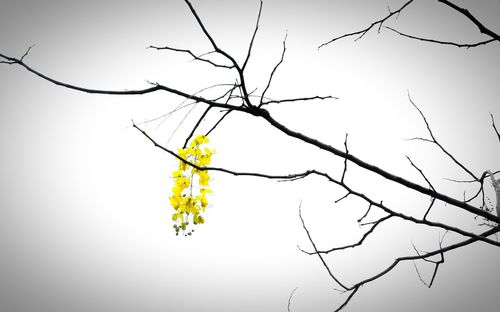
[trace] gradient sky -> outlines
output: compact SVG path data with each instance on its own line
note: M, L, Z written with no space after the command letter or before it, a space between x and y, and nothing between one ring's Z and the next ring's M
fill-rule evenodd
M155 148L131 125L169 113L183 100L167 93L124 97L84 94L55 86L16 66L0 65L0 311L286 311L289 295L297 287L291 302L291 311L331 311L344 300L318 259L301 253L296 246L311 250L298 216L299 203L308 226L320 249L356 242L364 231L355 223L367 206L354 198L333 204L344 192L316 177L286 183L214 173L205 224L191 237L175 237L168 198L177 161ZM359 41L348 38L318 50L318 45L336 36L359 29L401 5L402 1L300 1L266 0L246 79L251 89L263 90L272 69L280 57L283 37L287 34L287 53L267 95L282 98L318 95L336 95L338 100L287 104L268 108L275 118L287 126L342 149L346 131L351 154L425 186L421 177L408 163L405 154L413 158L440 191L458 198L473 191L470 187L444 180L468 178L434 146L404 139L428 135L421 119L408 100L408 93L426 114L438 140L476 173L499 169L500 146L491 126L490 112L500 125L499 85L500 45L496 43L472 49L427 44L403 38L385 29L370 32ZM147 81L156 81L189 93L214 84L235 82L233 73L191 61L187 55L145 48L150 45L168 45L204 53L211 48L183 1L118 1L2 0L0 7L0 53L19 57L33 44L25 63L51 77L84 87L121 90L147 87ZM449 253L431 290L420 282L412 263L403 264L385 277L362 288L345 311L493 311L498 309L500 251L480 243ZM284 136L260 120L234 113L211 134L211 146L217 150L213 165L241 171L292 173L314 168L340 177L343 161ZM346 251L327 258L332 270L348 285L389 265L396 256L414 254L411 243L423 250L436 249L441 232L391 220L360 249ZM193 1L194 6L219 45L241 62L244 58L255 22L259 1ZM472 24L435 1L416 2L388 25L417 36L472 43L484 39ZM375 199L407 213L422 216L429 200L350 166L347 181ZM180 146L204 107L199 104L176 131L187 110L142 126L159 142L173 149ZM458 1L495 31L500 32L500 1ZM441 204L434 209L431 218L480 232L484 230L473 217ZM432 267L417 261L422 277L430 278ZM207 130L216 118L214 113L201 127ZM449 234L444 243L453 243L461 237ZM486 192L494 200L489 183Z

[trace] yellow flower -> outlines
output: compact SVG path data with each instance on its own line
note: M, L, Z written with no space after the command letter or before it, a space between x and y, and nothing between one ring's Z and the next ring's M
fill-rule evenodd
M203 135L198 135L190 142L189 147L178 149L178 156L183 160L179 160L179 168L172 173L174 181L174 185L171 190L173 194L170 198L170 203L176 212L171 216L175 223L174 228L177 234L181 230L186 231L190 219L195 225L204 223L205 219L201 214L208 205L206 195L212 192L208 187L210 180L210 176L207 170L199 170L195 168L188 170L191 166L185 162L188 162L198 167L205 167L209 165L214 151L206 147L202 148L200 145L208 143L208 138ZM199 184L199 189L194 183ZM194 176L198 176L197 180ZM191 235L190 231L187 235Z
M205 170L198 172L199 178L199 184L202 186L208 186L209 182L209 177L210 179L209 173Z

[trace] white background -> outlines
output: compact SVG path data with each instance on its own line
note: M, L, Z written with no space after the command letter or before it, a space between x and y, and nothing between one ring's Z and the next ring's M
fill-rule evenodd
M83 94L53 85L16 66L1 65L0 70L0 184L0 308L5 311L286 311L289 295L298 286L291 303L292 311L330 311L344 300L317 258L301 253L296 246L311 250L298 216L299 202L310 231L321 250L357 241L363 233L355 221L365 212L366 204L352 198L333 204L344 192L317 177L286 183L214 173L206 223L188 238L174 236L168 199L177 162L157 149L130 125L166 114L183 100L167 93L125 97ZM346 131L351 154L425 186L425 182L404 156L409 155L427 175L439 191L460 199L473 188L443 179L468 179L467 175L430 144L404 140L416 136L427 137L425 126L408 99L408 92L426 115L438 139L478 176L486 169L499 170L500 145L491 126L490 112L495 115L500 126L498 43L472 49L433 45L402 38L388 30L372 31L355 43L351 37L317 50L317 46L333 37L360 29L402 4L397 1L266 1L247 75L248 89L262 91L273 67L280 58L283 36L288 32L287 53L267 95L275 99L330 94L340 99L269 106L270 113L285 126L342 149ZM194 62L187 55L144 49L150 45L168 45L204 53L212 49L183 1L2 1L0 12L0 52L20 57L30 45L36 44L24 61L34 68L56 79L90 88L121 90L147 87L147 81L154 81L191 93L216 83L234 83L235 73ZM387 311L492 311L497 308L499 251L478 243L448 255L431 290L420 283L412 263L405 263L382 279L362 288L348 307L348 311L382 310ZM213 165L235 170L282 174L318 168L340 178L343 160L284 136L261 120L237 113L231 115L212 133L210 145L217 150ZM348 285L389 265L396 256L413 255L412 242L425 251L437 248L440 232L395 220L387 223L361 248L338 253L327 258L335 274ZM195 1L194 6L219 45L242 63L245 56L259 5L258 1ZM389 25L414 35L463 42L484 40L471 23L433 0L414 3ZM429 200L350 165L346 182L397 210L422 217ZM204 107L200 104L171 136L187 112L186 108L160 123L142 125L159 142L173 149L181 145ZM457 1L499 33L500 1ZM439 203L430 217L479 232L479 220ZM428 279L433 267L418 261L421 274ZM206 130L217 120L213 113L201 127ZM453 243L461 237L449 234L444 243ZM486 184L487 194L491 196L491 184Z

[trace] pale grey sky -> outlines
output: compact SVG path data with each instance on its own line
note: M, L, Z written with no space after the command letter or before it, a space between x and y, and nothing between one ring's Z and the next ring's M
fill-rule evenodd
M297 214L301 200L303 215L319 247L326 248L357 241L363 232L356 222L367 206L352 198L334 206L333 201L345 193L317 177L286 183L214 173L205 223L189 238L174 236L169 199L175 160L151 146L130 124L166 114L183 100L167 93L124 97L83 94L52 85L16 66L0 65L0 186L0 309L12 311L286 311L290 292L298 286L291 303L291 311L331 311L344 299L317 258L302 254L296 246L311 250ZM422 43L400 37L387 30L373 31L355 43L351 37L317 50L318 45L336 36L361 28L401 5L402 1L288 1L266 0L252 58L248 66L248 85L261 91L280 56L283 37L288 33L286 57L267 95L280 98L320 95L338 96L338 100L283 105L269 108L274 117L289 127L342 149L345 133L349 132L349 150L358 157L425 186L420 175L407 163L406 154L419 164L439 190L457 198L463 197L464 185L443 180L468 178L433 146L403 139L426 135L425 127L407 97L407 91L427 116L438 138L474 172L499 169L500 146L492 129L489 112L495 115L500 125L500 106L498 100L500 43L470 50ZM54 78L90 88L127 89L143 88L151 80L192 93L216 83L234 83L233 73L190 61L188 56L145 48L150 45L169 45L202 53L211 50L184 1L66 1L2 0L0 12L0 53L20 57L30 45L35 45L25 60L30 66ZM362 288L345 311L492 311L497 309L499 252L492 247L478 244L448 254L432 289L421 284L412 263L405 263L382 279ZM343 161L289 138L257 119L234 113L211 136L210 146L217 150L212 164L234 170L279 173L292 173L314 168L340 176ZM393 220L359 250L349 250L327 258L332 269L348 285L389 265L396 256L413 254L412 241L422 250L436 249L440 232ZM259 1L192 1L217 43L242 62L253 30ZM475 42L484 39L470 23L433 0L414 2L399 18L386 24L409 33L437 39ZM402 211L419 215L427 205L427 199L351 167L346 178L363 192ZM175 150L181 144L203 106L198 106L169 141L186 109L163 122L144 125L145 129L161 143ZM496 30L500 32L498 1L458 1ZM439 204L432 218L482 231L470 217ZM418 262L422 274L429 278L433 268ZM449 234L447 243L460 238ZM213 115L202 128L210 128Z

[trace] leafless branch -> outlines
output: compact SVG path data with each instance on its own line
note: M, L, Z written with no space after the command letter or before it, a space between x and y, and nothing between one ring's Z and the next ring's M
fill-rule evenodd
M496 127L494 118L493 114L490 113L491 118L492 122L492 126L496 134L499 141L500 143L500 134Z
M275 66L270 74L268 82L263 92L262 93L260 100L259 107L262 107L264 98L266 93L268 90L270 86L274 75L278 68L282 63L283 62L286 51L286 45L287 35L286 33L283 42L283 48L280 60Z
M210 42L215 51L223 56L230 61L236 70L239 76L241 89L243 93L243 99L247 106L253 106L250 101L248 92L247 92L244 74L242 69L231 55L226 52L218 47L215 41L206 28L201 19L192 5L189 0L185 0L185 1L189 8L191 12L197 21L200 27L207 38Z
M407 261L412 261L420 259L426 259L433 256L438 255L443 255L448 252L471 244L478 240L474 238L471 238L445 247L441 247L433 251L422 254L411 256L399 257L394 260L394 262L385 269L379 272L372 276L362 280L354 284L348 288L348 291L352 291L347 301L342 304L336 311L338 311L346 305L350 300L354 294L360 287L367 284L375 281L382 277L393 270L399 263ZM500 231L500 227L496 227L484 232L479 236L483 237L487 237L492 235ZM432 280L436 277L434 272ZM437 272L437 269L434 270Z
M195 54L190 50L186 49L182 49L174 48L167 46L161 46L163 47L155 46L152 45L147 48L150 48L158 50L167 50L177 52L186 53L193 57L193 59L198 61L205 62L215 67L225 68L230 69L234 68L234 65L228 65L218 64L208 59L203 58Z
M432 196L430 204L426 212L423 217L423 220L426 220L429 213L435 202L435 198L433 197Z
M244 71L248 62L250 58L253 45L259 26L260 19L263 5L263 1L261 0L257 18L256 25L250 42L248 50L247 55L241 69Z
M328 266L323 257L318 251L318 250L306 226L303 218L301 212L301 206L299 206L299 216L302 223L304 229L314 249L316 254L317 254L323 265L326 269L330 277L339 285L344 289L347 290L349 289L335 277Z
M316 250L312 253L302 250L304 253L311 254L319 253L323 254L327 254L333 252L342 250L352 248L359 246L361 246L368 236L373 233L376 228L385 221L389 220L392 216L393 215L388 215L372 223L372 227L362 235L361 239L357 242L352 244L346 245L340 247L336 247L326 250L322 251Z
M210 99L201 93L191 93L182 91L156 83L145 89L119 91L90 89L62 82L47 76L29 67L24 61L31 48L19 59L0 54L0 63L18 65L47 81L66 88L88 93L118 95L137 95L163 91L180 96L192 106L199 104L207 105L205 110L195 123L186 141L185 146L210 111L216 108L224 113L206 135L210 134L230 112L241 112L264 120L275 129L280 131L290 138L294 138L306 144L312 145L344 160L344 166L340 180L332 178L329 174L312 169L300 173L284 174L271 174L255 172L243 172L217 167L199 167L183 158L173 151L159 144L135 123L132 124L152 144L163 151L199 170L208 170L222 172L237 176L249 176L284 181L293 181L313 175L322 176L345 191L345 195L335 202L354 197L362 200L368 205L368 209L358 222L362 226L369 226L368 230L362 234L361 238L353 243L324 250L318 249L304 220L299 205L299 216L305 231L314 251L305 253L312 255L316 254L332 279L349 295L337 311L345 307L362 286L376 280L388 273L400 263L404 261L422 260L434 264L434 269L431 281L427 284L421 276L415 263L414 264L420 279L430 287L434 281L440 264L444 262L444 253L480 241L495 247L500 247L499 241L488 238L500 230L498 226L480 234L428 219L428 215L437 200L485 218L486 221L499 223L500 207L496 216L484 209L484 194L483 185L487 172L478 178L462 164L437 141L425 116L408 95L410 103L417 109L425 123L431 139L417 138L410 139L434 143L456 164L473 178L472 183L480 182L481 187L474 198L483 193L483 206L478 208L469 203L472 199L462 201L437 192L421 169L414 164L411 159L407 157L411 165L417 170L427 183L428 187L417 184L382 169L360 159L350 153L347 144L348 135L346 134L343 150L339 149L289 128L277 120L263 105L330 99L338 99L332 96L320 96L302 97L276 100L266 97L276 72L284 60L287 36L285 35L280 61L275 65L269 76L266 87L260 96L247 91L244 72L249 62L259 26L263 4L261 0L254 29L242 67L237 63L233 56L221 49L216 43L190 2L184 0L213 49L212 53L222 56L229 65L217 64L204 55L196 55L192 50L152 46L150 48L189 54L196 60L207 63L215 67L221 67L230 69L237 74L236 82L220 96ZM388 219L399 219L427 227L438 228L465 236L464 241L444 247L440 239L439 249L429 252L420 252L415 248L417 255L396 258L393 263L383 270L350 286L340 281L327 264L324 255L330 253L360 246ZM422 219L399 212L382 201L377 201L347 185L345 181L348 165L348 161L385 179L429 197L430 203ZM444 0L438 0L464 15L470 20L484 33L494 39L467 45L416 37L402 33L392 28L387 28L403 36L429 42L467 47L479 46L498 39L498 35L487 28L466 10ZM344 37L357 36L357 41L373 28L380 30L388 19L401 13L413 0L404 3L397 11L389 11L388 15L361 30L343 35L321 44L320 48ZM385 216L370 222L361 223L368 215L372 208L385 212ZM495 125L495 120L490 113L494 130L500 142L500 135ZM288 302L288 311L294 291L290 295ZM439 255L441 260L430 260ZM258 105L253 105L251 100L258 101ZM240 94L232 94L237 88ZM496 186L493 174L489 173Z
M451 2L446 0L438 0L438 2L440 2L458 12L465 16L468 19L477 26L480 32L498 41L500 41L500 35L496 33L482 24L481 22L466 9L462 8Z
M208 113L212 107L213 106L207 106L207 107L203 113L199 118L192 129L192 130L186 139L184 144L183 147L184 148L186 147L189 141L194 134L196 130ZM233 92L237 87L237 85L236 85L231 88L231 89L221 96L214 100L216 101L225 97L228 96L225 103L227 105L230 99ZM220 121L214 126L214 127L220 123Z
M361 223L363 219L367 217L370 211L371 211L372 205L370 204L367 209L363 216L356 221L359 223Z
M413 260L413 263L417 274L421 282L429 288L431 288L437 274L438 269L440 265L440 264L444 263L444 253L440 253L440 260L435 261L429 259L426 257L420 259L423 260L423 261L434 264L434 268L433 273L429 282L426 282L422 277L419 271L415 260ZM415 246L416 245L412 244L413 247L418 256L422 256L421 254ZM442 248L442 239L441 239L439 244L439 248Z
M15 61L16 63L44 79L57 85L87 93L91 93L117 95L130 95L145 94L160 91L165 91L197 102L204 103L213 107L242 112L258 117L262 118L275 128L281 131L291 138L295 138L307 144L315 146L332 154L348 160L361 167L367 170L377 174L386 179L404 186L420 193L425 194L470 212L474 214L479 215L493 222L500 223L500 218L485 211L443 194L434 191L390 173L380 168L370 164L356 157L352 154L348 154L336 148L288 128L273 118L267 110L250 105L246 106L236 106L212 101L200 96L196 96L179 90L158 84L146 89L136 90L117 91L107 90L97 90L85 88L61 82L51 78L32 69L19 59L11 58L0 54L0 56L10 61ZM248 96L244 83L240 77L240 84L244 101L249 103Z
M337 312L343 309L347 305L357 292L361 286L357 286L359 287L354 287L351 291L350 289L350 293L346 299L335 311L336 312Z
M297 286L290 294L288 301L287 310L289 312L291 312L290 308L291 304L291 301L293 296L295 292L298 288Z
M460 48L472 48L487 44L496 41L495 39L491 39L474 43L459 43L448 41L443 41L414 36L407 34L401 32L395 29L388 26L383 26L386 28L404 37L417 40L426 42L439 44L444 45L449 45L454 46Z
M330 96L314 96L310 97L306 97L287 99L277 100L273 100L263 101L260 106L262 107L262 106L270 104L278 104L291 102L306 101L317 100L334 99L338 99L338 97Z
M389 9L389 14L383 18L374 22L365 28L361 30L342 35L343 36L336 37L320 45L318 48L319 49L333 42L346 37L355 36L359 35L355 40L355 41L360 39L361 38L370 30L374 27L378 25L378 30L380 33L380 28L382 27L383 23L393 16L395 15L399 15L403 9L409 5L414 0L410 0L397 10L391 12Z
M406 157L410 163L420 174L428 184L430 188L434 191L436 191L432 184L431 183L425 175L422 170L415 165L410 158L411 157L406 156Z
M426 125L428 132L431 137L431 141L439 147L443 153L444 153L457 165L461 168L473 178L477 181L479 181L479 179L468 169L461 163L450 153L439 143L435 137L425 116L423 113L413 101L408 91L408 98L410 102L415 108L418 111Z
M205 135L206 136L208 136L222 121L230 112L231 114L231 110L227 110L222 116L214 125Z
M347 169L347 158L344 158L344 165L342 174L341 179L342 184L344 181L345 176ZM344 143L345 150L345 154L348 155L349 153L347 144L348 134L349 133L346 133Z

